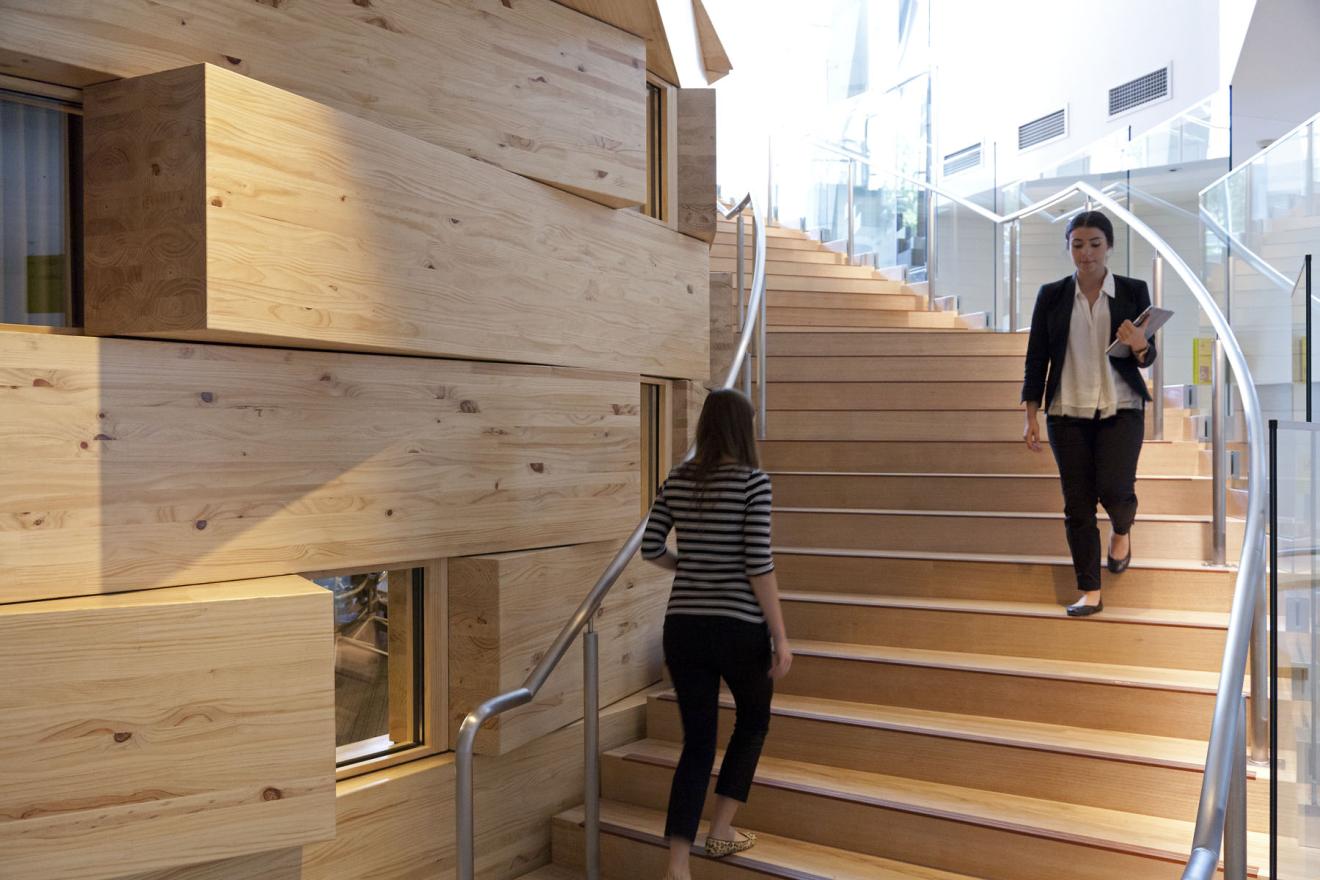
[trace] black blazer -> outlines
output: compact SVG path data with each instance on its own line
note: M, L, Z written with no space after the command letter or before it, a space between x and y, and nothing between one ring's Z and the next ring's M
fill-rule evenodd
M1058 390L1068 345L1071 317L1075 299L1075 278L1071 276L1040 287L1033 313L1025 363L1022 401L1040 403L1044 399L1043 407L1047 412ZM1141 280L1115 275L1115 295L1110 303L1111 327L1109 337L1110 343L1115 339L1117 330L1124 320L1135 320L1151 303L1146 283ZM1144 401L1151 401L1150 394L1138 368L1152 364L1157 356L1154 339L1150 339L1144 362L1139 363L1135 356L1109 358L1118 373Z

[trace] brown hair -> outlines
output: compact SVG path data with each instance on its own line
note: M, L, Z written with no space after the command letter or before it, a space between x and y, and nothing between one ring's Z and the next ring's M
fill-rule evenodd
M710 392L705 401L696 428L696 448L694 456L684 467L685 476L700 484L704 483L719 466L727 461L753 468L759 468L759 459L753 427L754 409L747 397L735 389L727 388Z

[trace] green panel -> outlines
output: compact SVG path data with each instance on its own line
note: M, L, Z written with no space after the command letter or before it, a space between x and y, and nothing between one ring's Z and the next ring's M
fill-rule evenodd
M67 260L64 254L32 255L27 257L26 266L27 289L26 308L29 314L65 313L65 268Z

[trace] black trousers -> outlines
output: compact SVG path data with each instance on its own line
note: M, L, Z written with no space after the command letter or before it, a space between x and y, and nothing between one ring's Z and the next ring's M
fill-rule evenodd
M1088 591L1101 588L1100 539L1097 523L1097 502L1105 508L1115 534L1128 534L1137 513L1138 501L1135 491L1136 472L1145 430L1144 412L1140 410L1120 410L1113 417L1087 419L1062 416L1047 416L1047 434L1060 474L1064 504L1066 530L1079 590Z
M695 840L715 758L721 677L728 684L736 705L735 726L724 757L715 793L746 803L769 724L773 682L769 675L771 656L767 626L716 616L673 615L666 617L663 634L664 658L676 691L684 734L683 750L673 777L665 835L671 839Z

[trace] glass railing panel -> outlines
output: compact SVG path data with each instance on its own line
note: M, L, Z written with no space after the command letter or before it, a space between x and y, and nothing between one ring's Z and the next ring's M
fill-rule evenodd
M1271 724L1274 740L1271 751L1271 877L1280 880L1300 880L1320 876L1320 488L1317 484L1317 468L1320 464L1320 426L1291 422L1271 422L1270 612L1273 637L1271 655L1272 690Z
M1312 287L1312 258L1307 254L1290 293L1292 319L1291 349L1293 388L1291 417L1296 420L1309 422L1313 420L1314 410L1316 369L1317 365L1313 342L1314 336L1314 319L1317 303Z
M956 296L957 310L975 323L978 316L983 316L985 327L999 329L997 315L1006 315L1005 287L1000 284L997 267L1000 248L1000 229L997 224L962 204L947 198L935 196L935 261L932 289L937 298Z

